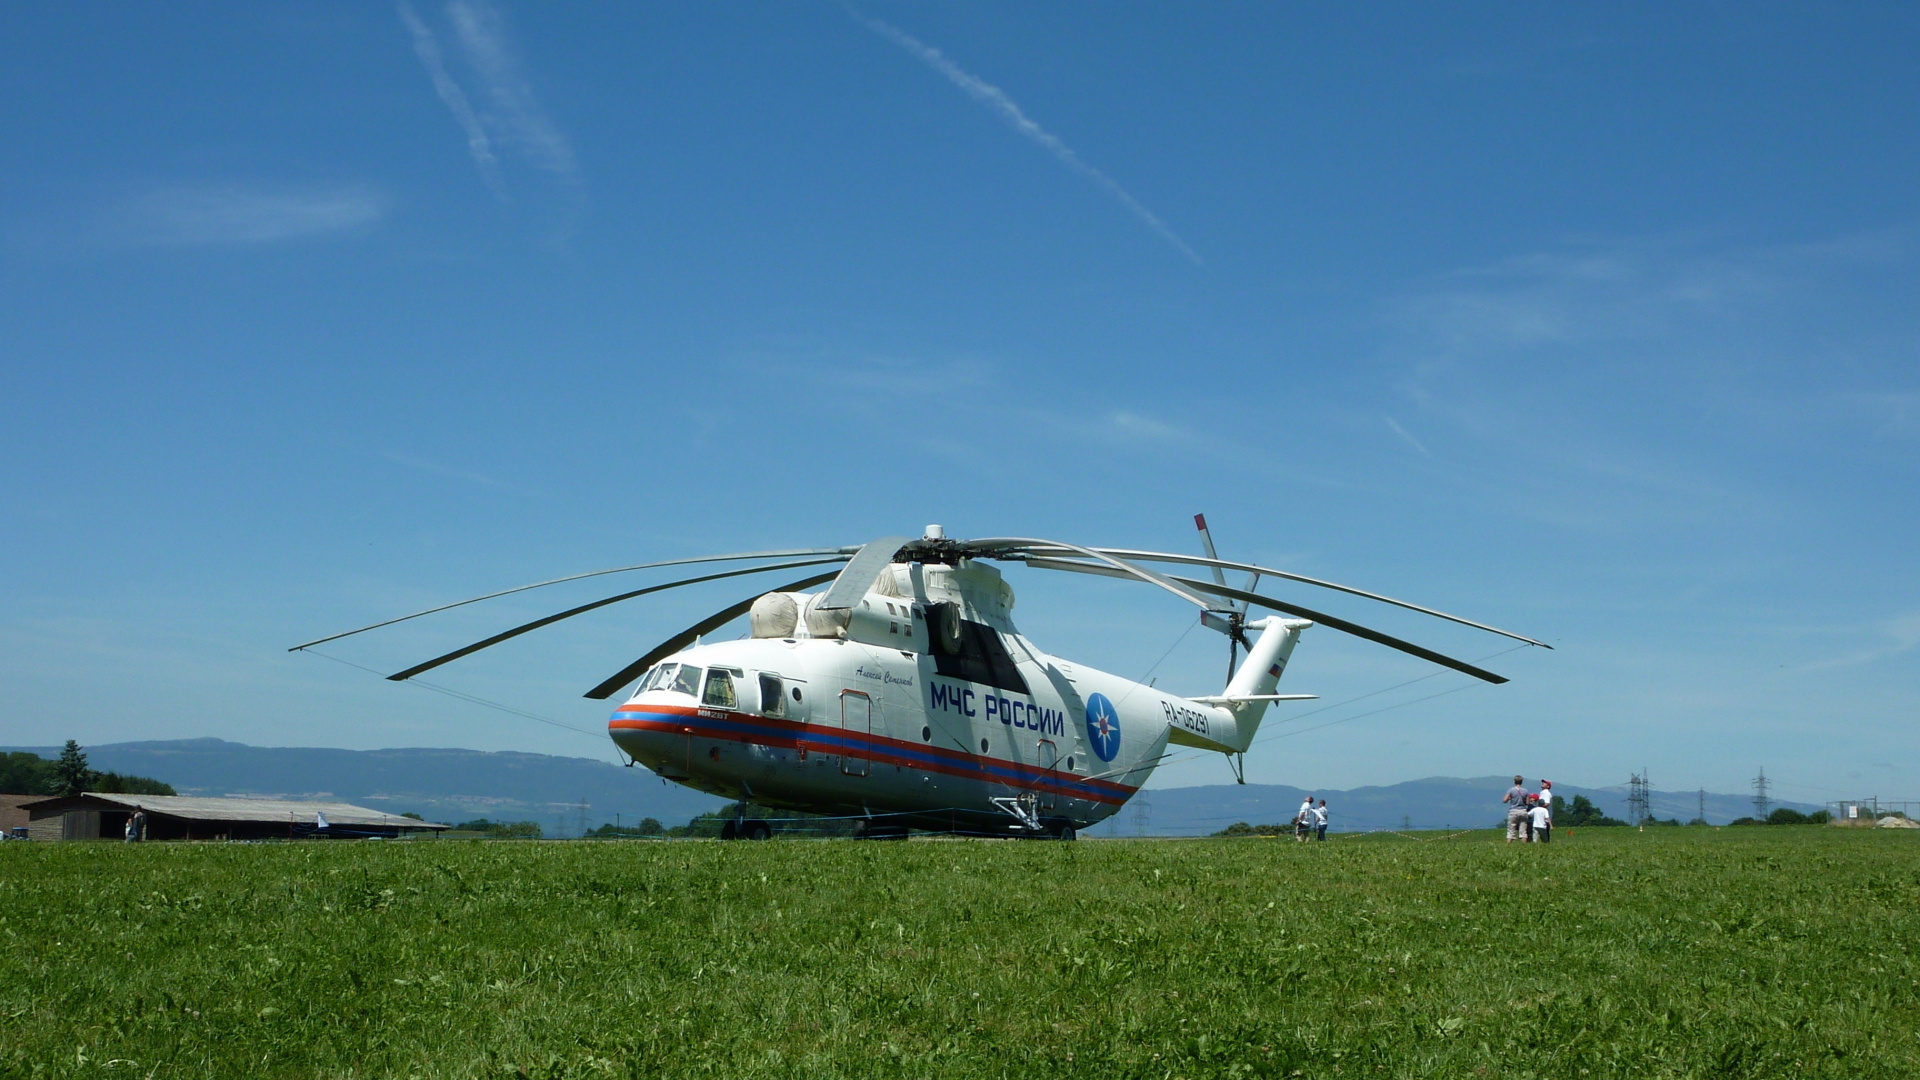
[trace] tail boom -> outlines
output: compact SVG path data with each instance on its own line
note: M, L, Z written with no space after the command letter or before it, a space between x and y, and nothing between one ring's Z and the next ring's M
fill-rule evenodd
M1170 736L1171 742L1229 753L1244 753L1250 746L1271 701L1311 699L1314 695L1284 695L1274 692L1303 630L1314 625L1309 621L1274 616L1248 622L1247 628L1260 630L1260 635L1252 644L1247 658L1221 695L1187 699L1209 710L1212 717L1225 723L1209 724L1209 733L1204 736L1175 725Z

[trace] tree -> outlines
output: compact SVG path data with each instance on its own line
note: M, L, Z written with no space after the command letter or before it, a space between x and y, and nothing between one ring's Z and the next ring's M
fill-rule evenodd
M1225 829L1211 835L1218 837L1261 836L1275 836L1286 835L1292 832L1291 827L1275 824L1250 825L1246 822L1237 822Z
M100 793L159 795L171 796L177 794L174 788L169 784L146 777L124 775L109 771L103 774L97 774L89 789Z
M0 755L0 792L27 795L66 795L89 791L108 793L153 795L176 795L172 785L146 777L119 774L114 772L99 773L91 769L85 754L76 742L69 740L57 761L50 761L28 752L11 752Z
M76 740L68 739L53 768L54 794L64 796L78 795L91 788L100 776L88 766L88 760Z
M651 817L643 818L639 825L625 826L606 823L587 833L587 837L601 839L631 837L662 837L666 831L661 822Z
M1555 824L1562 826L1626 826L1626 822L1608 816L1598 808L1585 795L1575 795L1571 805L1563 814L1556 815Z
M773 823L781 823L780 832L791 835L850 836L854 834L854 819L841 817L826 817L802 812L762 807L746 802L734 802L716 811L701 814L682 826L676 826L667 830L667 835L675 837L719 837L727 821L743 818L764 820Z
M10 752L0 756L0 792L24 795L55 795L52 763L30 752Z
M464 833L478 833L489 839L540 839L543 835L540 825L533 821L511 822L493 822L485 818L481 818L452 826L451 832Z

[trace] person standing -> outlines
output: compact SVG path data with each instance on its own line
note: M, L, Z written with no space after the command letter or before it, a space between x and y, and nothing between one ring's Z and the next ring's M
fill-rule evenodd
M1324 842L1329 820L1329 813L1326 801L1323 797L1314 809L1314 822L1317 842Z
M1546 799L1536 799L1529 812L1531 833L1531 841L1541 843L1550 843L1551 823L1551 810Z
M1524 777L1517 775L1513 778L1513 784L1501 801L1508 805L1506 843L1512 843L1521 840L1527 817L1526 801L1528 794L1524 786Z
M1294 820L1296 842L1305 842L1308 838L1312 825L1314 816L1313 798L1309 793L1303 801Z
M130 813L127 818L124 828L124 843L134 843L137 835L137 827L136 814Z

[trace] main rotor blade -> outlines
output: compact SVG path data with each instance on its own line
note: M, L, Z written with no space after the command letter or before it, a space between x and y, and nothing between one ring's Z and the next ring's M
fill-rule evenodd
M511 588L393 618L291 647L288 651L296 651L468 604L556 584L595 577L661 567L752 559L795 558L819 555L850 555L859 549L851 547L793 549L674 559L588 572Z
M881 574L892 562L894 555L904 546L911 542L911 537L889 536L877 539L864 545L841 572L829 590L815 606L824 609L847 609L862 600Z
M391 681L402 681L472 653L559 621L625 600L686 585L776 570L783 570L841 561L837 559L817 559L741 569L700 576L647 587L599 600L529 622L386 677Z
M722 610L662 643L647 654L590 690L584 696L589 699L604 700L631 682L662 658L680 650L702 635L747 612L762 593L756 595ZM836 571L803 579L769 591L788 592L810 587L833 578Z
M1172 580L1206 592L1294 615L1386 646L1496 684L1508 682L1507 678L1465 662L1334 616L1290 604L1252 592L1176 576ZM1039 556L1029 556L1024 561L1028 566L1114 577L1128 576L1107 567Z
M1020 538L991 538L962 542L959 546L966 553L988 558L1002 558L1036 549L1074 553L1104 563L1120 572L1117 576L1127 576L1156 585L1205 610L1212 610L1214 605L1166 576L1132 563L1105 551L1055 541Z
M1536 646L1552 649L1551 644L1441 611L1349 586L1262 566L1171 553L1108 548L1094 549L1102 554L1135 561L1168 563L1214 567L1276 577L1358 596L1411 610ZM1043 554L1060 554L1078 550L1065 545L1058 545L1059 550L1050 552L1040 546L1030 550Z
M1174 581L1249 604L1256 604L1299 617L1366 639L1495 684L1508 683L1507 678L1457 659L1348 621L1251 592L1175 576Z

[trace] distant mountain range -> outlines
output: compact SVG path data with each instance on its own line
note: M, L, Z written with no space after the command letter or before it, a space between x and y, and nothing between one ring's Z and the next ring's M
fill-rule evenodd
M431 820L455 822L483 816L496 820L535 820L549 836L579 834L583 800L587 828L617 819L628 824L649 816L671 826L724 805L724 800L667 783L643 768L625 768L600 760L526 753L440 748L410 748L363 751L320 748L266 748L209 738L108 744L84 748L94 769L151 777L170 783L183 795L249 795L338 799L394 813L416 812ZM1487 827L1505 820L1500 799L1511 777L1496 776L1467 779L1436 777L1390 785L1313 792L1327 799L1334 831ZM1087 835L1193 835L1213 832L1239 821L1262 824L1288 821L1307 792L1285 785L1212 785L1147 791ZM1654 791L1649 799L1656 817L1690 820L1698 813L1698 793ZM1626 817L1627 792L1619 786L1595 789L1555 785L1566 799L1582 793L1611 816ZM1749 796L1706 794L1706 819L1718 825L1754 812ZM58 756L55 747L11 747L50 757ZM1776 800L1775 805L1809 812L1818 806Z

